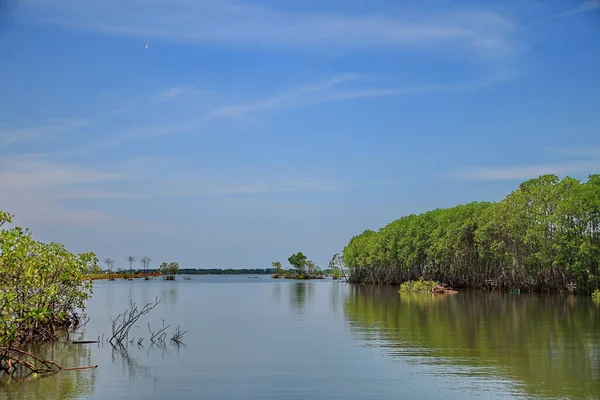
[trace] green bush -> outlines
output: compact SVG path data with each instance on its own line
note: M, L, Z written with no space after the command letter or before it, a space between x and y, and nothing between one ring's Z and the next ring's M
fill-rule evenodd
M600 301L600 289L596 289L592 294L592 299L595 300Z
M178 272L179 266L177 262L172 262L168 263L164 262L160 264L160 272L165 280L175 280L175 276Z
M408 293L431 293L434 288L440 284L434 281L427 281L420 277L418 281L407 281L401 284L400 287L399 292Z
M44 243L33 240L29 231L18 227L0 230L0 306L0 346L18 345L25 342L51 340L55 339L61 330L75 328L80 322L80 313L84 308L84 302L91 294L92 283L83 279L85 272L97 269L97 258L93 253L73 254L57 243ZM0 226L11 222L11 215L0 211Z

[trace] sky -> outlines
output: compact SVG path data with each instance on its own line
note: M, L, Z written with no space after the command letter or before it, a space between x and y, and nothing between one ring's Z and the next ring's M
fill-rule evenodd
M498 201L528 179L548 173L585 180L600 169L600 0L577 1L557 0L403 0L107 0L88 2L73 0L0 1L0 209L15 214L14 224L30 228L37 240L62 242L72 252L94 251L100 259L114 258L116 268L126 268L126 256L151 257L153 268L163 261L177 261L182 268L266 268L300 250L322 267L354 236L369 228L375 230L403 216L475 201Z

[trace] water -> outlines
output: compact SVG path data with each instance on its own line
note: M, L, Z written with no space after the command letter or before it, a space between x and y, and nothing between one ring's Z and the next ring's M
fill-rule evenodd
M326 399L386 399L409 398L431 399L502 398L600 398L600 307L586 297L521 295L475 292L462 292L455 296L400 296L394 288L347 284L328 280L303 282L248 278L244 276L192 276L191 280L163 281L99 281L94 284L94 294L88 305L89 322L79 339L93 340L111 333L111 318L128 307L130 299L140 304L151 302L158 296L161 300L159 306L140 320L131 336L146 337L141 347L130 343L124 351L105 344L40 346L36 351L66 367L98 364L98 369L60 373L54 376L0 387L0 398L13 399ZM185 331L184 346L149 346L148 321L154 330L163 324L171 324L170 334L178 324Z

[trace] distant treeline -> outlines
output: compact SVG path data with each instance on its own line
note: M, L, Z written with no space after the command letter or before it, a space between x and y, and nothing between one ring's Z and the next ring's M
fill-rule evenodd
M271 274L275 273L276 270L272 268L267 268L265 269L179 269L178 274L208 275L252 275Z
M564 290L568 283L576 283L578 291L590 292L598 286L598 264L600 256L600 175L590 175L587 184L566 176L563 180L553 175L545 175L525 182L498 203L477 202L446 209L438 209L418 215L410 215L393 222L376 232L368 230L352 238L343 251L343 260L349 270L351 282L395 284L421 277L446 283L454 287L484 287L487 280L493 280L504 289L519 288L525 290Z

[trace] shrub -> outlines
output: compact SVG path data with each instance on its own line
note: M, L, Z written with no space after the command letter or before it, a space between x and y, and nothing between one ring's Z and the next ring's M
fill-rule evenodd
M18 227L8 230L4 229L0 230L0 312L0 346L18 345L24 342L52 340L57 338L57 333L63 330L77 327L81 318L79 312L84 309L84 302L91 294L91 281L84 280L83 276L86 272L97 268L98 259L93 253L73 254L57 243L44 243L33 240L29 231ZM11 221L11 215L0 212L0 226Z
M160 266L160 273L164 275L164 279L167 280L175 280L175 275L176 275L179 268L179 266L177 262L173 262L169 263L163 262Z
M592 294L592 299L595 300L600 301L600 289L596 289Z
M420 277L418 281L407 281L401 284L400 287L399 292L408 293L431 293L433 289L440 285L434 281L427 281Z

